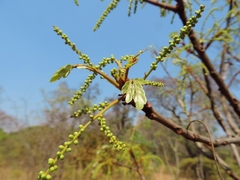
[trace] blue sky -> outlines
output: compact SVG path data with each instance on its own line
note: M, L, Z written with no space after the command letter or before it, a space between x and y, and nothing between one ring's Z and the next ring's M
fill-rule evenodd
M130 54L135 54L151 45L160 47L168 44L168 34L173 31L178 31L181 26L177 16L172 26L170 23L172 13L166 18L160 18L160 14L159 9L150 5L146 5L142 10L139 5L137 14L132 14L130 18L127 16L128 6L128 1L121 1L118 6L107 18L96 32L93 32L93 28L98 19L110 1L80 1L80 7L76 6L73 1L53 0L30 1L24 0L11 0L13 1L1 0L0 5L1 26L0 33L0 55L1 69L0 74L1 78L0 85L2 91L0 95L0 108L13 116L20 118L32 111L38 111L45 106L41 103L43 99L40 90L43 89L48 92L56 90L60 82L66 81L70 88L79 88L82 81L86 78L87 72L83 70L75 70L65 79L51 84L49 80L56 70L64 65L69 64L81 63L76 55L53 30L52 25L57 26L65 32L68 36L76 45L79 50L88 55L95 64L99 62L103 57L110 57L111 54L118 58L123 55ZM150 52L146 52L140 56L140 61L131 72L130 77L143 77L142 70L148 71L150 63L154 60L151 56ZM117 94L117 92L103 81L105 80L100 80L101 96L99 100L110 94ZM152 74L160 77L164 76L161 69ZM176 68L170 68L170 73L175 73ZM31 125L35 122L27 122Z

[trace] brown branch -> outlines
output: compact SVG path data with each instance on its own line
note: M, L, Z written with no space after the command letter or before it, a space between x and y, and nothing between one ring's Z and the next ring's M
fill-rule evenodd
M187 67L187 70L190 74L195 80L199 85L205 94L209 93L208 92L207 88L206 87L203 82L202 82L200 78L197 77L189 67Z
M222 57L221 61L219 74L223 76L225 64L225 57L227 52L229 48L229 46L226 42L223 46L222 54L221 59ZM229 28L232 17L231 19L231 15L230 15L227 17L225 30L227 30ZM229 12L232 10L233 6L233 0L230 0L229 7Z
M122 164L118 162L113 161L112 163L118 166L124 167L129 169L132 170L137 171L135 168Z
M226 117L226 121L228 122L229 126L235 134L240 135L240 129L238 127L237 122L235 122L232 116L226 103L226 101L224 97L221 97L221 102L223 109L222 109ZM240 166L240 163L239 164Z
M235 180L239 180L239 177L236 175L228 164L215 152L217 160L220 166L225 170L227 174ZM210 159L214 160L214 157L211 152L210 154L209 151L206 150L206 148L208 149L211 150L211 147L209 146L204 146L206 147L205 149L200 143L196 143L196 144L199 149L203 154L206 157Z
M201 142L207 145L211 145L212 142L215 147L216 147L233 143L240 143L240 137L234 137L222 138L216 139L211 142L211 140L210 139L206 137L195 133L182 127L171 120L166 118L157 112L156 111L148 101L142 110L145 112L146 117L147 117L152 120L154 120L162 124L177 134L182 136L187 139L196 142Z
M227 52L230 56L231 57L237 61L240 62L240 57L239 59L236 55L235 57L229 50Z
M161 8L164 8L165 9L176 13L177 11L177 7L175 6L173 6L169 4L160 2L157 0L143 0L146 2L153 5L157 6Z
M210 102L212 111L214 116L220 125L226 133L228 135L232 135L232 134L227 127L227 125L225 123L223 118L221 117L219 109L218 109L214 100L213 94L212 92L211 83L207 75L206 74L205 69L203 69L204 79L205 77L206 86L208 90L208 93L206 95L208 98Z
M226 98L230 104L233 108L236 113L240 118L240 107L239 102L232 94L229 90L227 86L220 75L216 70L214 66L209 58L205 52L205 51L199 40L195 34L195 33L191 28L189 35L188 35L192 43L194 48L197 52L201 61L202 61L207 68L211 76L215 81L219 87L219 89L221 92ZM187 17L185 12L184 3L182 0L177 0L178 4L177 3L178 10L178 14L183 24L185 25L187 21Z
M234 74L230 81L228 85L228 87L230 87L237 75L240 74L240 72L239 70L236 74L235 72L235 76Z
M208 91L207 95L210 101L213 114L216 119L222 127L223 129L226 133L228 137L232 137L233 135L232 131L230 131L229 127L229 126L234 129L237 129L239 131L236 125L233 124L235 124L231 119L230 117L227 117L227 121L229 122L229 125L227 126L220 114L220 112L215 103L215 101L213 97L211 88L209 80L207 76L205 75L204 75L206 83L208 90ZM235 145L233 144L229 145L231 146L233 153L239 166L240 166L240 159L239 154ZM203 74L205 74L205 70L203 68ZM223 108L225 105L225 103L223 103ZM225 111L225 108L224 109Z
M205 46L204 49L207 50L214 41L214 39L220 37L222 35L222 31L218 31L208 42Z
M211 148L208 148L211 150L213 157L213 159L215 163L216 168L218 172L219 177L223 180L223 178L221 174L218 166L216 154L213 143L212 144L211 142ZM205 123L201 121L197 120L196 121L192 121L188 124L187 129L188 129L191 124L197 122L201 123L206 129L208 133L209 137L211 141L212 142L212 136L211 135L209 129Z
M222 75L224 75L224 71L226 71L228 70L225 70L225 66L226 66L225 62L225 58L228 47L225 43L223 46L223 49L221 53L221 61L219 74L222 76L223 80L225 80L224 76Z
M131 148L129 151L130 155L134 162L135 167L136 165L136 170L138 173L141 179L141 180L145 180L145 178L143 174L141 173L140 168L137 161L133 151L132 150Z
M232 94L229 90L227 86L224 82L222 78L219 73L218 73L214 67L214 66L209 58L205 52L204 48L199 41L199 40L195 34L195 33L191 28L189 35L188 35L190 40L192 43L195 51L197 52L200 59L204 64L207 68L211 76L215 81L219 87L219 89L223 95L224 95L230 104L233 108L236 113L240 118L240 106L239 102ZM177 4L176 7L162 3L157 1L149 0L145 0L145 2L149 3L156 6L170 10L177 12L184 26L185 24L186 26L187 19L188 21L186 14L183 0L177 0Z

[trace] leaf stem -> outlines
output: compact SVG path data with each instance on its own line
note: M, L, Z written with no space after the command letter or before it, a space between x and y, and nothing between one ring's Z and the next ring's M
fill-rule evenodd
M120 87L120 86L117 82L102 71L94 67L89 66L81 64L75 64L77 65L73 65L72 68L84 68L88 69L88 70L98 74L102 76L110 83L118 89L121 90Z

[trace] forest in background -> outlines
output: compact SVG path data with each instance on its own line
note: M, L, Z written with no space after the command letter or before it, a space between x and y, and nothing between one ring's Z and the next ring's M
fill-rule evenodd
M74 148L72 152L67 155L66 160L60 162L59 169L61 173L55 173L53 177L60 180L91 179L139 179L139 175L134 169L133 160L129 154L129 150L134 151L141 170L147 179L157 179L162 178L167 179L191 180L197 178L198 169L200 169L206 179L218 179L218 174L214 166L214 162L201 154L193 142L187 140L166 129L161 125L147 119L143 113L139 113L133 108L119 104L106 114L107 123L112 129L113 133L128 145L129 149L124 153L117 151L109 144L106 136L100 131L97 122L92 125L81 138L79 145ZM41 125L37 126L21 128L17 120L1 111L0 118L1 127L19 129L18 131L8 133L1 129L0 134L0 173L2 178L6 180L11 180L36 179L39 169L45 166L49 157L53 156L59 144L66 140L66 135L74 131L78 125L84 123L89 117L72 119L68 116L76 109L87 107L96 99L100 92L97 85L92 86L91 90L71 109L66 100L71 97L74 90L69 89L67 83L62 83L56 91L48 93L43 92L43 96L45 100L46 108L42 110L41 115L33 118L39 118ZM233 155L228 146L218 147L218 152L223 159L240 175L239 168L232 158ZM160 96L157 100L155 97L159 90L155 88L147 88L148 98L154 97L156 105L166 102ZM218 136L217 129L212 125L212 132ZM224 179L231 179L226 174ZM199 130L205 131L200 125ZM110 174L106 169L111 168ZM104 162L103 166L97 166Z
M52 179L79 179L157 179L161 176L168 176L172 179L197 179L201 180L220 179L220 173L223 179L239 179L240 153L240 109L238 93L239 87L239 38L240 22L239 1L230 0L220 7L215 7L205 15L204 22L200 33L190 27L187 38L183 39L167 58L180 70L178 76L174 77L169 72L169 68L163 63L159 63L159 68L166 73L167 77L153 77L152 80L164 83L164 87L157 87L148 86L144 87L148 102L144 106L143 110L146 114L136 110L133 103L119 103L105 113L104 117L113 134L127 145L125 151L120 152L112 147L107 136L99 130L99 125L97 121L91 124L79 138L79 144L75 146L65 154L66 158L58 163L58 171L52 173ZM26 118L37 118L41 123L37 126L25 127L20 124L19 120L0 110L0 128L0 170L1 178L8 180L17 179L36 179L40 170L47 166L50 157L54 157L60 144L66 142L67 136L75 131L79 125L87 123L90 117L86 114L80 117L70 118L71 114L81 109L85 109L87 113L89 107L93 107L101 90L96 84L91 85L83 95L73 106L69 107L68 102L76 91L68 87L67 83L63 83L53 92L47 93L43 91L45 108L38 112L39 116L30 116ZM145 1L134 1L138 3L148 3L160 8L160 16L164 17L172 12L178 15L184 26L187 24L187 15L192 14L193 10L190 2L178 0L175 4L171 1L165 2L147 0ZM154 47L147 49L152 52L152 56L157 59L161 51ZM155 116L149 116L145 110L150 103ZM211 18L215 20L211 27L205 28L206 22ZM214 15L214 11L222 11L226 13L220 17ZM171 38L176 37L177 32L173 32L168 36ZM209 51L218 52L213 57ZM117 97L108 97L107 102ZM215 163L219 163L219 170L215 167ZM130 6L134 4L130 0ZM212 1L213 7L216 2ZM67 40L66 36L61 39ZM117 3L114 0L110 3ZM13 129L14 131L6 132Z

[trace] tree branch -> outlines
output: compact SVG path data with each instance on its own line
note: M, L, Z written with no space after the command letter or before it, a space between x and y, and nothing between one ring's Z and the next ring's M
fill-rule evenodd
M238 72L234 74L230 81L228 85L228 87L230 87L238 74L240 74L240 71L238 71Z
M228 164L215 152L217 160L221 167L225 170L227 174L235 180L239 180L239 177L236 175ZM210 159L214 160L214 158L213 154L208 151L209 149L211 152L211 147L209 146L205 146L206 148L203 147L200 143L196 143L196 144L199 149L203 154L206 157Z
M130 155L134 162L135 167L136 165L136 170L138 173L141 179L141 180L145 180L145 178L141 171L140 172L140 168L137 161L133 151L132 150L131 148L129 151Z
M207 145L211 145L212 142L215 147L216 147L233 143L240 143L240 137L234 137L222 138L216 139L212 141L208 138L204 136L197 134L189 130L187 130L174 122L174 121L171 120L166 118L157 112L155 110L149 102L147 102L147 103L142 110L143 111L145 112L146 117L150 118L148 119L154 120L162 124L166 127L170 129L177 134L182 136L187 139L196 142L201 142Z
M157 0L143 0L146 2L153 5L157 6L161 8L164 8L165 9L176 13L177 11L177 6L173 6L169 4L161 2L160 2Z
M232 95L227 86L224 82L222 78L218 72L217 72L209 58L205 52L205 51L203 47L200 43L199 40L195 34L195 33L191 28L189 35L189 37L192 43L194 48L197 52L201 61L202 61L207 68L211 76L215 81L219 87L219 89L221 92L226 98L230 104L233 108L236 113L240 118L240 108L239 101ZM187 21L187 17L185 12L184 3L182 0L177 0L178 4L177 3L178 10L178 14L183 24L185 25Z

